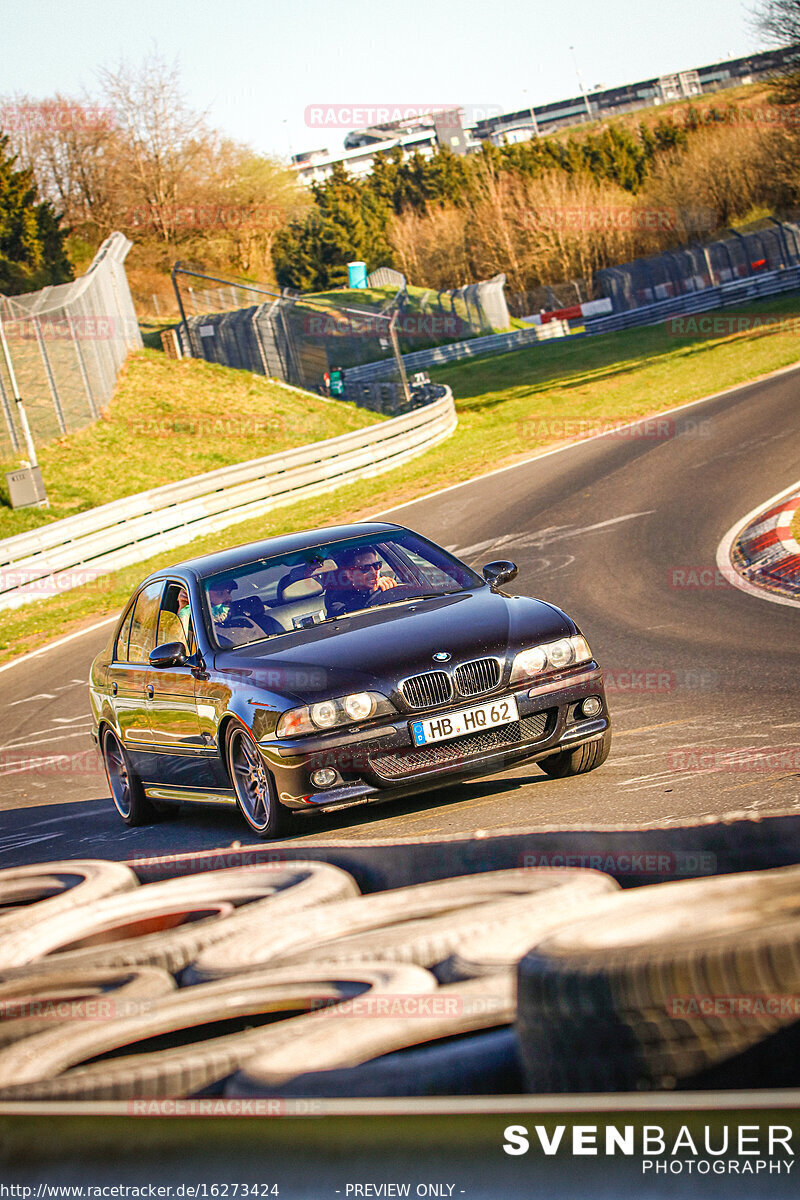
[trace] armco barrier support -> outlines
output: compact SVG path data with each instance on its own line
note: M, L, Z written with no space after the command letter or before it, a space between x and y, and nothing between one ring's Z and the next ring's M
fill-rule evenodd
M343 484L383 472L432 447L455 431L457 420L452 394L448 388L443 398L404 415L361 430L282 453L228 467L135 495L0 542L0 609L15 607L85 582L84 576L102 575L278 507L330 491Z

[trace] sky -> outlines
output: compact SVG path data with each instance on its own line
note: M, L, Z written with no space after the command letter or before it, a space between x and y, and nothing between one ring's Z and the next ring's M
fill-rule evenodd
M176 61L187 100L214 128L259 152L287 159L291 153L320 148L341 149L346 128L318 128L306 110L348 105L419 108L457 103L476 113L511 110L579 94L576 68L588 90L598 84L612 86L744 55L763 48L749 15L759 0L560 0L278 0L25 0L0 0L0 97L98 94L98 69L143 61L156 48L168 62Z

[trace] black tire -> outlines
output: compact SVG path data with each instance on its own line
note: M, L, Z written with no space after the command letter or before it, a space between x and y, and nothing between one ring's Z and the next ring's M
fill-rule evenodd
M123 864L98 860L64 860L7 868L0 871L0 941L6 932L15 932L23 923L26 927L31 923L121 892L127 892L139 887L139 881L133 871Z
M288 824L289 813L278 801L274 780L257 745L247 730L239 724L234 724L229 728L226 740L226 761L240 813L252 831L262 838L269 839L283 835Z
M349 1016L352 1010L338 1008L355 1002L422 1003L438 994L434 977L417 967L391 964L352 965L340 968L326 966L270 971L180 990L155 999L135 1015L114 1020L65 1025L0 1049L0 1099L128 1099L140 1097L177 1097L219 1093L225 1080L255 1055L267 1055L289 1075L338 1064L349 1056L350 1028L357 1025L371 1055L397 1048L399 1024L403 1028L402 1045L433 1028L435 1037L450 1034L453 1018L391 1020ZM512 988L509 983L499 990L499 1018L491 1021L479 1016L465 1022L470 1029L511 1023ZM172 1035L180 1030L191 1039L171 1048L153 1050L151 1039ZM251 1018L264 1013L283 1019L251 1027ZM237 1022L237 1032L224 1033L219 1022ZM111 1059L99 1058L114 1051Z
M786 1013L778 1002L783 996L796 994L800 976L796 950L800 925L800 867L673 882L631 889L599 901L594 915L544 937L520 963L518 974L518 1030L528 1088L535 1092L580 1091L673 1087L742 1053L796 1021L792 1005Z
M280 1096L285 1097L357 1097L518 1094L524 1091L516 1033L510 1026L450 1039L446 1039L380 1056L357 1066L307 1072L291 1077L284 1083L265 1083L249 1076L246 1065L229 1080L225 1088L225 1096L232 1097Z
M261 931L256 942L249 933L225 939L224 945L204 951L185 974L183 982L204 982L240 972L293 961L298 955L336 960L342 953L381 959L411 958L420 955L429 963L437 963L463 941L493 932L501 940L507 923L516 928L525 921L531 899L538 895L545 912L582 911L574 907L604 892L618 890L611 879L593 870L546 869L494 871L428 882L404 888L378 892L307 911L302 921L277 923ZM493 968L495 972L510 968L512 959ZM528 946L536 941L536 934L531 934Z
M566 750L542 760L538 764L545 773L554 778L562 778L590 772L603 764L607 758L611 747L611 733L610 728L597 740L583 744L571 750Z
M166 971L151 967L139 967L131 969L80 970L73 972L33 974L0 982L0 1004L4 1014L0 1026L0 1050L12 1043L42 1032L52 1031L54 1025L98 1019L109 1020L136 1010L157 998L164 998L176 988L175 980Z
M34 922L0 938L0 972L9 975L153 965L174 972L181 971L217 939L234 938L237 932L244 932L257 943L262 929L270 930L282 915L356 894L355 884L347 873L328 864L301 862L234 868L189 875L147 885Z
M145 795L141 781L132 769L126 752L115 732L107 726L102 734L102 755L113 803L123 821L129 826L134 827L157 823L162 819L162 813L154 807Z

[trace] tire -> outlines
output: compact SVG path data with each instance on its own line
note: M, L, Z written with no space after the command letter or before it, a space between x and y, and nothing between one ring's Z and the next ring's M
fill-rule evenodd
M261 1088L260 1094L277 1095L287 1086L302 1088L300 1078L308 1073L353 1068L384 1055L434 1041L511 1025L515 1014L515 988L511 972L490 981L480 980L440 988L431 995L396 994L392 999L397 1002L385 1016L380 1007L381 997L375 997L375 1015L352 1015L349 1020L336 1022L336 1010L331 1010L331 1020L318 1019L316 1025L295 1023L295 1038L265 1044L244 1066L249 1088ZM403 1015L393 1016L394 1006L407 1010ZM239 1087L241 1082L232 1080L228 1087ZM436 1010L434 1015L425 1015L424 1009ZM340 971L352 969L342 965Z
M590 772L603 764L607 758L611 747L611 733L610 728L599 738L570 750L566 750L539 761L537 765L548 775L555 778L562 778Z
M105 897L138 888L140 884L135 873L122 863L93 860L64 860L0 870L0 937L20 925L46 918Z
M162 817L162 813L146 798L141 781L131 767L127 754L118 737L110 727L105 727L102 737L102 755L112 800L117 811L126 825L134 827L157 823Z
M272 964L325 957L338 958L344 939L350 939L345 950L362 958L393 958L396 946L383 938L395 939L399 932L400 942L423 935L413 948L420 951L425 935L439 934L435 943L425 942L429 961L438 962L452 953L455 939L479 936L498 923L490 920L497 904L506 902L512 927L519 919L519 904L526 904L529 897L546 891L546 905L569 905L616 887L609 877L592 870L525 868L478 873L370 894L306 913L303 921L264 930L256 943L250 935L226 939L224 944L207 948L184 974L184 982L204 982ZM467 909L471 909L469 929L461 934Z
M368 1098L394 1096L400 1097L442 1095L505 1095L518 1094L524 1091L516 1033L513 1028L507 1027L426 1044L420 1047L386 1054L356 1066L300 1074L279 1085L270 1082L268 1088L246 1066L230 1079L224 1091L227 1097L319 1097Z
M0 1077L8 1083L0 1089L0 1098L126 1099L141 1097L178 1097L221 1092L222 1083L255 1054L270 1051L276 1062L296 1063L300 1070L339 1060L350 1043L350 1028L373 1018L356 1018L338 1006L366 993L374 999L436 995L436 981L429 973L415 967L369 964L355 967L269 971L179 991L151 1005L146 1012L130 1018L53 1030L14 1044L0 1052ZM244 1023L260 1014L290 1013L305 1009L314 1010L266 1025L220 1036L219 1021ZM198 1038L191 1044L152 1051L152 1039L198 1028ZM392 1037L382 1038L383 1028L395 1023L380 1019L373 1021L373 1043L392 1049ZM100 1055L132 1049L140 1043L144 1051L81 1066ZM427 1021L407 1017L406 1024L418 1028L429 1025ZM217 1026L209 1039L201 1030L208 1025Z
M277 838L283 834L289 823L289 813L278 801L274 780L258 747L244 726L234 724L230 727L226 740L226 761L240 813L252 831L262 838L267 839Z
M39 972L152 965L177 973L214 942L240 933L254 943L278 921L308 906L323 905L358 893L355 883L347 873L327 863L296 862L211 871L141 886L130 893L89 904L40 922L0 939L0 971L21 975Z
M785 1012L770 1001L800 991L800 867L666 883L633 889L599 901L594 916L544 937L520 963L518 974L518 1025L527 1085L531 1091L609 1091L610 1079L621 1090L673 1087L748 1050L798 1019L792 1008Z
M4 1017L0 1024L0 1048L38 1033L53 1030L57 1022L62 1029L70 1023L85 1020L107 1020L136 1011L140 1007L175 990L175 981L167 972L150 966L129 970L107 970L33 974L20 979L0 983L0 1004Z

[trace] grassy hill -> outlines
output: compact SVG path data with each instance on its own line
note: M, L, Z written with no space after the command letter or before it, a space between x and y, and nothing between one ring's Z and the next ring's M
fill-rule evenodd
M0 538L166 483L372 425L382 417L356 407L284 387L261 376L192 359L172 360L157 351L146 349L129 356L109 406L95 424L40 448L39 459L51 507L10 510L4 479L0 473Z

